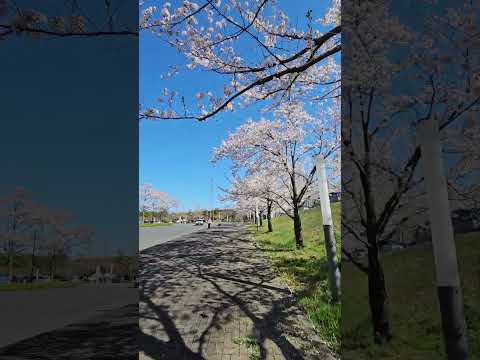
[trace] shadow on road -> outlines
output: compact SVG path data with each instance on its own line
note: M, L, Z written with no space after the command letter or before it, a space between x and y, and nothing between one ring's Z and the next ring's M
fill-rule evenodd
M132 304L118 309L109 311L89 320L35 336L0 349L0 358L27 359L34 359L38 360L47 359L122 359L136 359L139 353L138 338L139 334L138 319L138 304Z

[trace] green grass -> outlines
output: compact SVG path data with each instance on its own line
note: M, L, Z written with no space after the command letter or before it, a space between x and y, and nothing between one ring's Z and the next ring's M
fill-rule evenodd
M246 347L248 352L248 356L249 360L260 360L261 356L260 347L255 338L251 336L247 336L243 337L237 337L232 340L236 344L242 345Z
M321 213L318 207L301 213L305 247L301 250L296 250L292 219L284 216L273 219L273 233L266 232L266 222L257 233L256 228L252 225L251 230L255 235L257 242L264 252L269 256L276 271L296 294L299 303L304 309L308 317L312 322L318 334L334 351L338 352L340 347L340 327L341 305L334 305L330 303L331 296L328 287L326 258ZM340 249L340 203L333 203L332 210L338 249Z
M144 223L146 224L141 224L138 226L143 227L161 227L173 225L169 223Z
M404 251L383 257L382 262L384 266L386 284L390 300L391 323L393 338L390 343L379 347L373 343L368 303L367 286L367 277L351 264L342 264L343 292L342 325L342 359L411 359L446 359L442 340L441 323L435 281L434 261L430 244L422 244ZM470 359L480 359L480 233L471 233L458 236L457 247L457 254L463 291L468 331Z
M29 290L37 290L53 288L69 288L77 286L82 282L76 281L49 281L51 282L29 283L23 283L1 284L0 287L0 291L8 291Z

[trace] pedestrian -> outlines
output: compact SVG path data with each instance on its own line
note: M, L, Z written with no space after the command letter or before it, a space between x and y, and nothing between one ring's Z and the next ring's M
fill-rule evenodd
M210 229L211 228L212 220L210 217L208 220L208 229Z

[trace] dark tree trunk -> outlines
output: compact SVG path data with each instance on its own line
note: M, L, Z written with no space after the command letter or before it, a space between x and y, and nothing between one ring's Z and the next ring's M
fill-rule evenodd
M11 246L13 245L9 244L9 252L8 256L9 276L9 282L10 284L13 280L14 272L13 268L14 266L13 262L14 260L14 256L13 251L11 248Z
M273 232L272 219L272 202L269 200L267 200L267 216L268 228L268 232Z
M34 236L33 243L31 259L31 271L30 278L31 282L33 282L35 265L35 260L36 242L36 236L37 236L36 232L34 232Z
M51 280L53 280L55 275L56 261L56 252L54 248L52 254L50 268L51 275Z
M369 247L368 254L368 276L369 298L369 302L372 319L374 338L376 343L381 344L391 339L388 300L388 296L386 290L384 275L383 269L378 257L378 249L376 245Z
M294 213L293 217L294 225L294 229L296 245L297 249L300 249L304 247L303 233L302 228L301 220L298 207L294 205Z
M304 242L302 228L301 220L299 212L299 204L301 200L298 195L295 174L295 162L292 156L292 164L293 170L291 175L290 173L290 179L292 187L292 196L293 214L294 230L296 245L297 249L300 249L304 247Z
M263 226L263 222L262 217L263 217L261 213L259 216L259 226L262 227Z

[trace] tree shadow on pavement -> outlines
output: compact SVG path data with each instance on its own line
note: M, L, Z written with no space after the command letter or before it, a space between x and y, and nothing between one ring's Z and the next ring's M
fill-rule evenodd
M141 336L140 347L147 356L154 359L208 359L212 344L218 334L228 334L231 340L236 333L254 337L259 347L261 360L269 358L273 343L283 359L334 359L329 350L301 320L303 313L295 304L295 300L286 287L279 283L266 260L248 237L248 231L242 226L226 225L218 229L204 230L145 250L140 253L140 324ZM217 346L231 346L230 342L222 337ZM247 321L251 328L245 327L243 332L236 329ZM223 350L217 348L216 353L221 354ZM162 357L162 353L171 356Z

